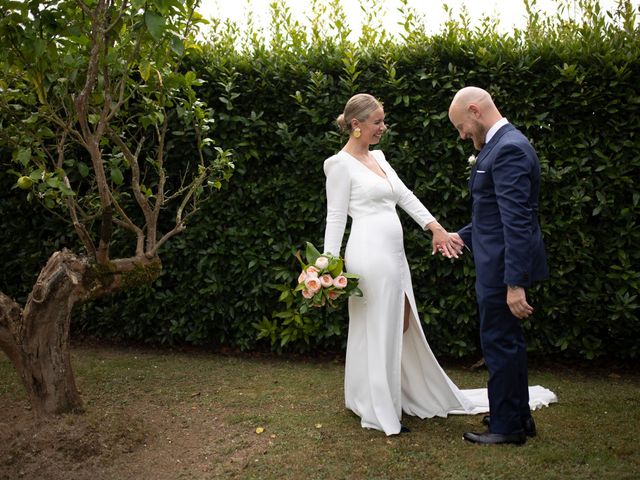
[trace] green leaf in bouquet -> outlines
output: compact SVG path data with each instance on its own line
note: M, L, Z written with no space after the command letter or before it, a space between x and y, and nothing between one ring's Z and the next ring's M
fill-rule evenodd
M301 265L302 269L305 270L306 270L307 266L302 259L300 250L298 250L295 255Z
M321 256L321 254L312 243L308 242L306 242L306 259L309 265L315 264L316 260Z
M356 287L349 291L350 295L355 296L362 297L363 295L363 291L362 293L361 289L356 286Z
M342 274L343 270L343 264L344 264L343 260L339 257L333 257L330 261L328 268L329 271L333 278L334 278Z
M313 296L312 300L314 304L319 305L321 304L323 295L322 289L321 289Z

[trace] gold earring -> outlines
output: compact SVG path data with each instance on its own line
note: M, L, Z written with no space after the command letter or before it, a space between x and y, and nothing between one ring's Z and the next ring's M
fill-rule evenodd
M353 136L356 138L360 138L361 136L361 129L358 127L356 127L353 131Z

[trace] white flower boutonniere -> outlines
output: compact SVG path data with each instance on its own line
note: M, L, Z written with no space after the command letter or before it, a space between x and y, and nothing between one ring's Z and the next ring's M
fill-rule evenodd
M477 160L475 155L470 155L468 158L468 165L472 167L476 164L476 160Z

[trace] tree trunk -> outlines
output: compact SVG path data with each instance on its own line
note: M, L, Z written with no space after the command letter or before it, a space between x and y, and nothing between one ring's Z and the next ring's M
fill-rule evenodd
M70 360L69 343L69 330L72 311L75 305L117 290L123 286L155 280L160 272L159 259L136 258L112 262L105 268L97 267L85 257L78 257L66 249L52 255L41 272L23 310L13 299L0 292L0 346L14 365L26 389L33 411L39 415L82 411L82 401L76 386Z

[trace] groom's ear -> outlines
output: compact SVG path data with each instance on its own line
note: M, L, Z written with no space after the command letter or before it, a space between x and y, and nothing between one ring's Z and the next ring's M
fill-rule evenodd
M472 103L467 106L467 110L471 116L477 119L481 116L481 111L477 104Z

